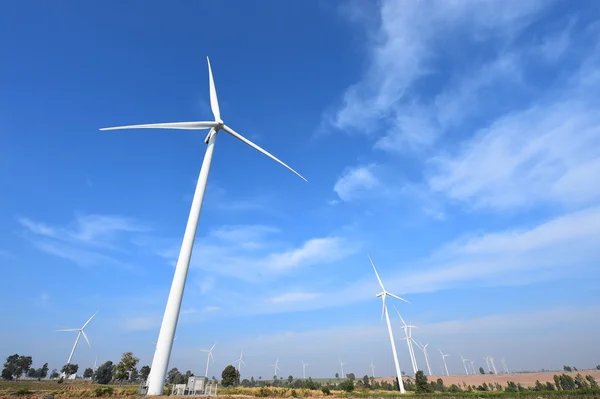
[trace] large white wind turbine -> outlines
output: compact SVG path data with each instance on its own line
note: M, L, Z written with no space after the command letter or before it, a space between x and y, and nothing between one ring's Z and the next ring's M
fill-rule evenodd
M395 306L393 307L396 311L403 324L403 329L405 333L405 338L402 338L407 341L407 344L414 374L415 376L419 368L418 367L414 351L412 333L412 329L417 327L413 325L407 325L406 323Z
M57 330L55 331L64 332L73 332L77 331L78 333L74 344L66 364L70 364L71 362L72 357L76 348L81 335L83 335L84 338L90 348L91 348L91 345L89 340L84 330L85 328L91 321L97 313L99 311L96 311L85 323L81 328L71 329L65 329Z
M270 365L270 367L274 367L274 376L277 376L277 372L279 369L278 362L278 358L275 363L276 364Z
M209 364L210 360L212 360L214 364L214 358L212 354L212 352L215 346L216 346L216 342L210 349L201 349L202 352L207 352L207 360L206 364L205 377L208 378L208 374Z
M368 366L371 368L372 372L372 377L375 378L375 366L373 360L372 360L371 364Z
M448 356L450 356L449 354L445 354L438 348L439 351L442 357L443 362L447 377L448 375L449 377L449 373L448 371L446 362L445 358Z
M237 370L240 375L241 375L241 364L242 364L246 365L242 358L243 356L243 350L242 350L239 358L233 362L238 364Z
M310 365L306 363L305 364L302 360L303 377L303 379L306 379L306 375L305 370L306 370L306 366Z
M470 375L469 374L466 363L469 360L467 359L462 356L463 355L459 353L459 354L461 358L466 375Z
M429 376L432 376L432 374L430 366L429 359L427 351L427 346L430 344L428 343L424 345L418 341L414 341L417 345L423 352L428 370Z
M345 378L343 366L345 363L339 358L338 358L340 362L341 372L341 378Z
M386 304L386 298L389 296L398 299L407 303L410 303L402 298L398 296L388 292L385 288L378 274L375 266L372 260L369 255L369 259L375 272L377 279L382 290L376 297L382 297L382 318L385 316L391 344L392 350L395 366L399 387L400 393L405 393L405 390L403 382L399 363L394 339L388 310Z
M210 104L215 121L201 122L179 122L135 125L104 128L99 130L135 129L142 128L195 130L210 129L204 141L208 144L197 183L183 239L174 275L159 334L157 348L154 355L149 378L147 395L162 395L174 337L178 319L199 218L204 197L217 134L222 130L279 163L306 181L306 179L289 166L265 150L239 134L224 123L221 117L214 81L209 60L207 56L209 77L210 95Z

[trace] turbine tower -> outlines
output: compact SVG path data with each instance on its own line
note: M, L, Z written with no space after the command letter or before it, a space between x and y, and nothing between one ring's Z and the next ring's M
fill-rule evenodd
M473 375L477 374L475 369L474 362L473 360L470 360L471 367Z
M461 358L466 375L470 375L469 374L466 363L468 360L469 359L465 359L462 355L463 354L459 354Z
M488 358L490 359L490 363L492 367L494 374L497 374L497 370L495 366L494 359L493 357Z
M81 328L71 329L66 329L56 330L54 331L63 332L73 332L77 331L78 333L74 344L67 361L67 364L70 364L75 350L77 346L79 340L82 334L90 349L91 345L89 340L84 330L85 328L91 321L97 313L99 311L96 311L85 323Z
M489 373L491 373L492 369L491 371L491 366L489 360L490 356L487 356L483 359L485 359L487 367Z
M274 367L274 374L275 378L277 376L277 372L279 369L278 362L278 358L275 363L276 364L270 365L270 367Z
M410 303L402 298L398 296L388 292L385 288L378 274L375 266L372 260L369 255L369 259L375 272L377 279L382 290L376 297L382 297L382 320L385 315L392 350L395 366L399 386L399 390L402 394L406 393L403 382L394 339L388 310L386 304L386 298L389 296L398 299L407 303Z
M372 377L375 378L375 372L374 374L375 368L375 364L374 366L373 359L371 363L369 366L371 368L372 372Z
M447 376L449 376L449 372L448 371L446 362L445 358L448 356L450 356L449 354L445 354L438 348L439 351L442 357L443 363L446 373Z
M242 350L239 358L233 362L238 364L237 370L240 375L241 375L241 364L242 364L246 365L242 358L243 356L243 350Z
M426 363L428 370L429 376L432 376L432 374L430 366L429 359L427 351L427 347L429 344L429 343L424 345L421 343L417 341L414 342L417 344L417 345L422 351L424 355L426 362Z
M508 374L509 374L509 370L506 364L506 360L505 362L504 356L501 360L502 365L505 373Z
M402 338L407 341L407 344L414 374L416 375L418 368L414 351L412 333L412 328L418 328L412 325L407 325L406 323L395 306L394 307L403 324L403 328L405 333L405 338Z
M201 349L202 352L207 352L207 359L206 366L205 377L208 378L209 361L212 360L214 365L214 358L212 354L212 351L216 345L216 343L209 349Z
M341 372L341 377L344 378L345 378L343 366L346 363L342 363L344 362L339 358L338 358L340 362Z
M306 179L289 166L265 150L239 134L224 123L221 117L215 86L209 59L207 56L210 92L210 104L215 121L205 122L183 122L148 124L113 127L100 129L100 130L108 130L145 128L168 129L197 130L210 129L205 139L207 147L197 183L177 263L163 318L158 338L158 342L152 364L149 378L147 396L163 395L164 384L183 296L190 261L198 223L206 188L216 139L218 132L222 130L282 165L306 181Z
M303 377L303 379L306 379L306 375L305 370L306 370L306 366L310 365L308 364L307 364L302 361Z

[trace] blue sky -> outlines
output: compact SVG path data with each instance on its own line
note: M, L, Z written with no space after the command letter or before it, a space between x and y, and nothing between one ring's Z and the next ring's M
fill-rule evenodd
M75 337L52 330L77 327L100 309L87 331L93 347L80 346L72 359L82 367L117 357L129 349L150 365L154 347L205 146L205 132L153 130L99 132L102 126L210 119L206 57L210 55L224 121L305 175L307 183L224 133L219 134L170 366L202 373L205 357L198 351L217 342L211 375L216 375L244 349L245 376L271 377L269 366L279 357L282 375L301 376L301 360L311 364L306 373L320 377L333 376L342 357L347 372L365 375L373 358L379 375L391 375L393 364L376 294L379 289L366 255L373 258L388 289L412 302L396 304L406 319L420 327L414 336L453 355L448 361L451 372L461 372L458 352L482 365L484 356L505 357L511 370L557 368L567 363L583 368L597 365L594 331L598 330L600 238L600 117L598 112L600 85L599 12L593 1L471 1L387 1L374 2L272 1L175 2L133 1L108 6L97 4L11 2L0 16L3 61L0 65L0 266L3 304L0 354L23 353L59 369L65 362ZM399 340L401 368L409 372L408 352ZM439 371L440 359L432 354L433 372ZM402 337L398 318L393 318L397 338Z

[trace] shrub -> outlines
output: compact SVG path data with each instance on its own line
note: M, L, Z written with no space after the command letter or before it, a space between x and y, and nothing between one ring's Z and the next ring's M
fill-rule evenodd
M31 391L30 391L26 388L22 388L15 392L15 395L20 396L28 395L32 393Z
M63 377L60 377L57 381L58 384L62 384L64 381Z
M345 380L339 385L341 389L345 391L346 392L352 392L354 389L354 382L348 379L346 380Z
M256 396L261 397L268 397L270 393L268 388L264 387L261 387L257 393Z
M331 395L331 391L330 390L328 387L325 386L321 388L322 393L327 396Z
M295 389L292 389L291 392L291 397L295 397L293 398L297 397L297 394Z

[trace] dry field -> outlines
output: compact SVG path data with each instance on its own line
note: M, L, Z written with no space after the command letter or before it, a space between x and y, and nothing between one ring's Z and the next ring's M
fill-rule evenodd
M557 372L540 372L509 374L499 374L495 375L491 374L464 375L436 376L428 377L429 381L434 381L441 377L444 382L444 385L448 386L455 384L460 387L465 383L468 385L473 385L477 386L486 383L498 383L505 387L509 381L515 382L527 387L534 387L537 379L542 383L549 382L554 383L553 376L556 374L563 374L563 372L555 371ZM591 375L600 383L600 370L581 370L577 372L564 373L574 377L579 373L584 376ZM385 380L391 384L395 377L377 378L377 380L381 381Z

